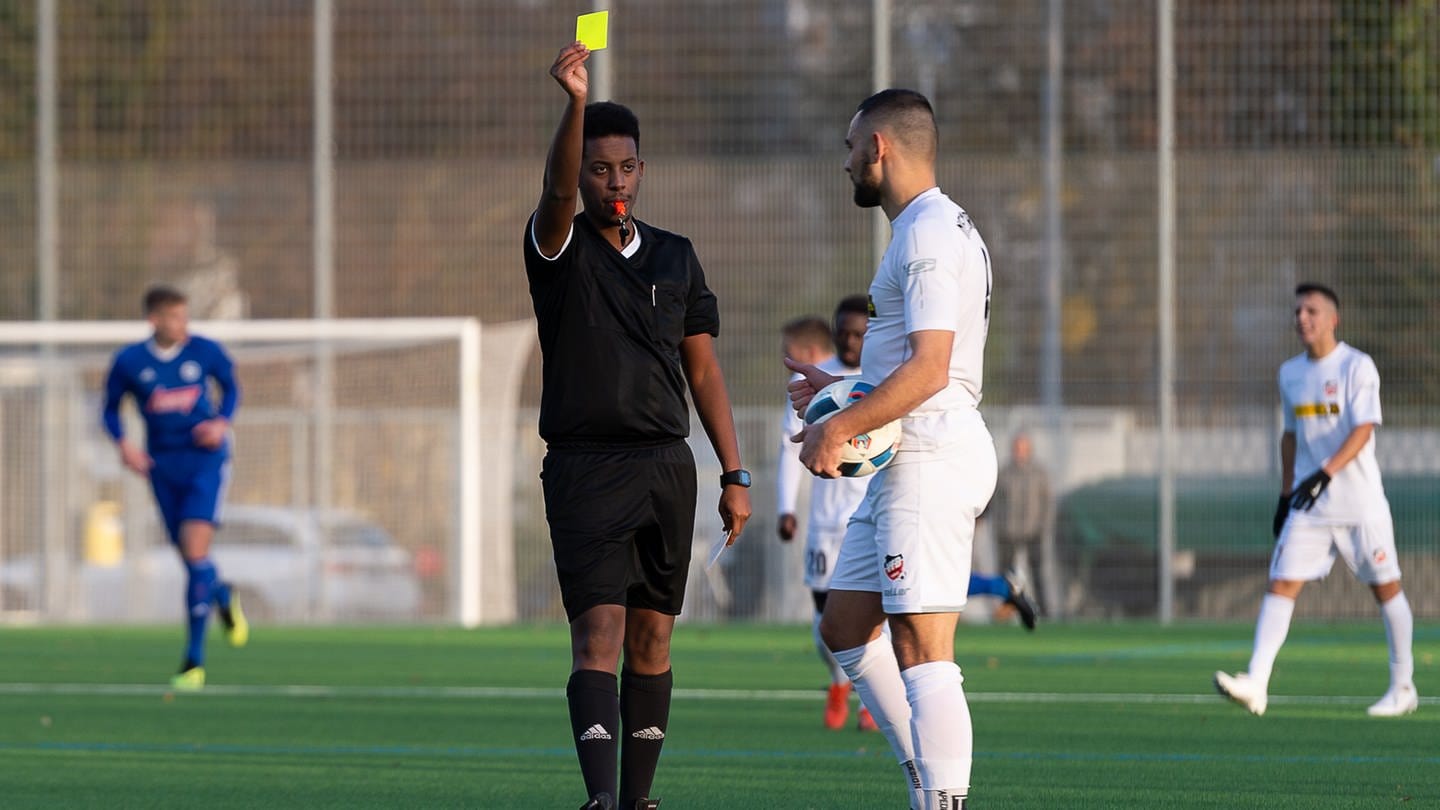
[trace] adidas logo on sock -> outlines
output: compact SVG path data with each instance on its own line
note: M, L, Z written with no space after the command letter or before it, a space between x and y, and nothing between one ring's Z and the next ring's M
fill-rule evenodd
M590 727L580 736L579 741L583 742L590 740L611 740L612 738L609 732L605 730L603 726L599 724L595 724Z
M647 740L663 740L665 736L664 732L657 727L652 726L631 733L632 738Z

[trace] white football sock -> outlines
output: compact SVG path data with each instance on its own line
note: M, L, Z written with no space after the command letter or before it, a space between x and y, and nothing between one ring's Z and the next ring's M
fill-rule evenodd
M1406 596L1403 591L1380 605L1388 644L1392 687L1413 683L1414 662L1412 651L1413 621L1413 612Z
M1252 657L1247 671L1251 679L1267 692L1274 662L1287 637L1295 605L1295 600L1268 592L1262 601L1256 628Z
M973 736L971 718L963 688L963 677L958 665L950 661L924 662L901 672L912 713L911 723L916 763L926 798L926 807L942 806L941 801L949 803L968 794L973 754Z
M850 678L865 706L869 708L880 729L890 743L899 763L911 761L914 755L910 730L911 710L892 645L883 635L863 646L834 652L834 656Z
M914 754L911 731L911 709L890 639L883 634L864 646L833 652L834 656L849 676L864 706L869 709L880 730L890 744L905 774L906 782L912 793L912 807L920 807L919 781L915 777Z
M849 683L849 677L823 641L820 634L821 613L817 612L812 617L812 635L816 648L829 672L832 684L844 684Z

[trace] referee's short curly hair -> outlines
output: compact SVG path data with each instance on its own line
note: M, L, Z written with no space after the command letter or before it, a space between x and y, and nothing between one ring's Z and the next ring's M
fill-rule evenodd
M593 139L617 135L633 138L638 153L640 143L640 137L638 117L627 106L611 101L589 103L584 109L583 139L588 142Z

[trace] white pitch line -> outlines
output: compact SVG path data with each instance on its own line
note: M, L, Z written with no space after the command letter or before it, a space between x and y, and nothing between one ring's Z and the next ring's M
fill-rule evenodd
M493 687L478 686L392 687L304 685L216 685L206 685L196 696L355 699L395 698L400 699L490 699L561 698L566 694L562 688ZM1110 704L1177 705L1220 703L1223 699L1218 694L1133 693L981 692L969 691L966 698L973 703L1018 704L1031 703L1058 704ZM175 692L169 686L154 684L94 684L0 683L0 695L156 696ZM766 690L682 689L674 690L675 699L705 701L732 701L807 702L817 700L822 694L822 690ZM1283 705L1367 705L1378 698L1371 696L1315 695L1271 695L1268 702ZM1440 705L1440 697L1421 697L1421 705Z

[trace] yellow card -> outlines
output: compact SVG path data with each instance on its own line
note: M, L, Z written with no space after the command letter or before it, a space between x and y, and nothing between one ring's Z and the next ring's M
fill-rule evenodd
M579 15L577 18L575 39L585 44L592 52L607 48L608 30L608 10Z

